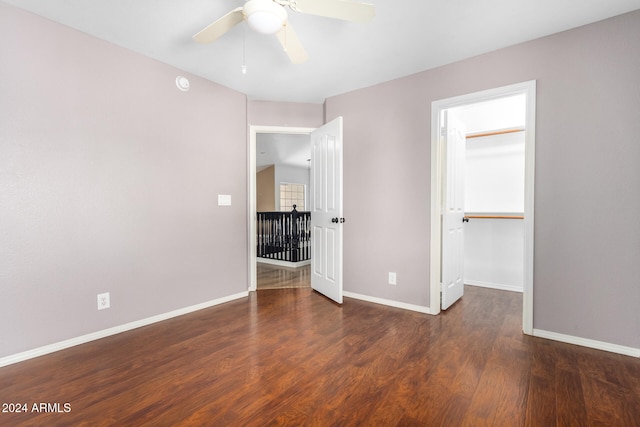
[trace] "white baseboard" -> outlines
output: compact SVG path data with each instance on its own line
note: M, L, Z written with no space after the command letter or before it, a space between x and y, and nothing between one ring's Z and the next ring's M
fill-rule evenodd
M369 296L359 294L350 292L343 291L343 296L347 297L361 300L374 303L393 307L428 314L432 314L429 307L421 306L390 300Z
M465 285L480 287L509 291L518 292L523 293L523 287L521 286L514 285L498 284L486 282L471 280L465 279Z
M537 329L533 328L533 336L552 340L581 346L620 354L640 358L640 349L636 348L618 345L600 341L583 338Z
M141 327L200 310L248 296L248 292L246 291L217 299L187 307L143 319L92 333L74 338L62 341L34 349L8 356L0 358L0 367L6 366L75 346Z
M296 268L311 264L311 260L308 260L296 262L284 261L273 259L257 257L257 262L260 263L273 265L292 268Z

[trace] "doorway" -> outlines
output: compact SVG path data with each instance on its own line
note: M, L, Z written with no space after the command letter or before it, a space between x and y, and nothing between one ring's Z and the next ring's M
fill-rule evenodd
M249 291L257 290L256 267L257 262L256 249L257 236L256 231L256 147L257 135L263 133L305 134L309 136L310 148L310 169L311 175L309 197L309 238L311 246L311 288L341 305L343 298L343 235L342 228L345 221L343 210L343 165L342 161L343 151L343 117L337 117L317 129L303 128L250 126L248 178L249 185L248 220L248 262ZM297 237L295 221L289 221L292 226L289 242L293 242ZM286 234L277 230L276 235L280 237ZM285 230L284 224L279 230ZM287 239L279 239L286 243Z
M258 140L258 135L262 134L267 136L282 135L286 137L305 136L307 145L311 134L316 128L272 126L256 126L250 125L249 140L249 160L248 171L249 191L248 214L249 223L248 230L248 245L249 273L248 271L249 282L248 291L257 291L257 229L256 225L257 215L257 184L256 177L258 157L261 154L257 152Z
M441 311L441 289L443 264L448 262L447 255L443 255L442 247L443 243L442 221L443 213L443 196L448 190L444 187L448 181L444 146L441 134L444 124L443 112L465 106L521 95L525 96L525 118L524 137L525 141L524 202L524 218L522 219L524 228L523 253L523 331L528 334L532 334L533 326L533 260L534 188L535 130L535 81L522 83L432 102L431 179L431 240L430 311L433 315Z

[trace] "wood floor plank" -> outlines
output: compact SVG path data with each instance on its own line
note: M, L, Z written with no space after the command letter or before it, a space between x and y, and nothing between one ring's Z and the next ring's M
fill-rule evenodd
M566 370L562 369L556 371L557 412L557 425L563 427L588 425L586 403L580 374L572 370Z
M6 367L0 369L0 402L50 403L71 404L71 413L0 413L0 425L5 426L211 426L421 426L480 425L502 426L604 425L635 426L640 418L640 360L632 358L526 336L521 333L521 294L469 287L462 300L437 317L347 298L341 307L307 287L261 290L238 300Z
M556 425L556 393L555 380L544 376L536 375L532 374L529 379L529 385L527 397L524 425L528 427L548 426L552 426Z

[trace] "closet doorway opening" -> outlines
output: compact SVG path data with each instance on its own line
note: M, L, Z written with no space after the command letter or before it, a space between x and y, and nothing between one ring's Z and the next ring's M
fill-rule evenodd
M432 130L431 271L430 284L431 312L435 314L455 303L463 295L465 284L519 292L523 294L523 332L532 334L533 316L533 197L535 141L535 81L433 102L432 107Z

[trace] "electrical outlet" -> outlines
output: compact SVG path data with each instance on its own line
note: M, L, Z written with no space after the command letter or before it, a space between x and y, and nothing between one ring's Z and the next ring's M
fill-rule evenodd
M107 293L98 294L97 297L97 309L100 310L106 309L110 308L110 295L107 291Z
M388 275L388 283L391 285L395 285L397 284L397 280L396 273L394 272L389 272Z

